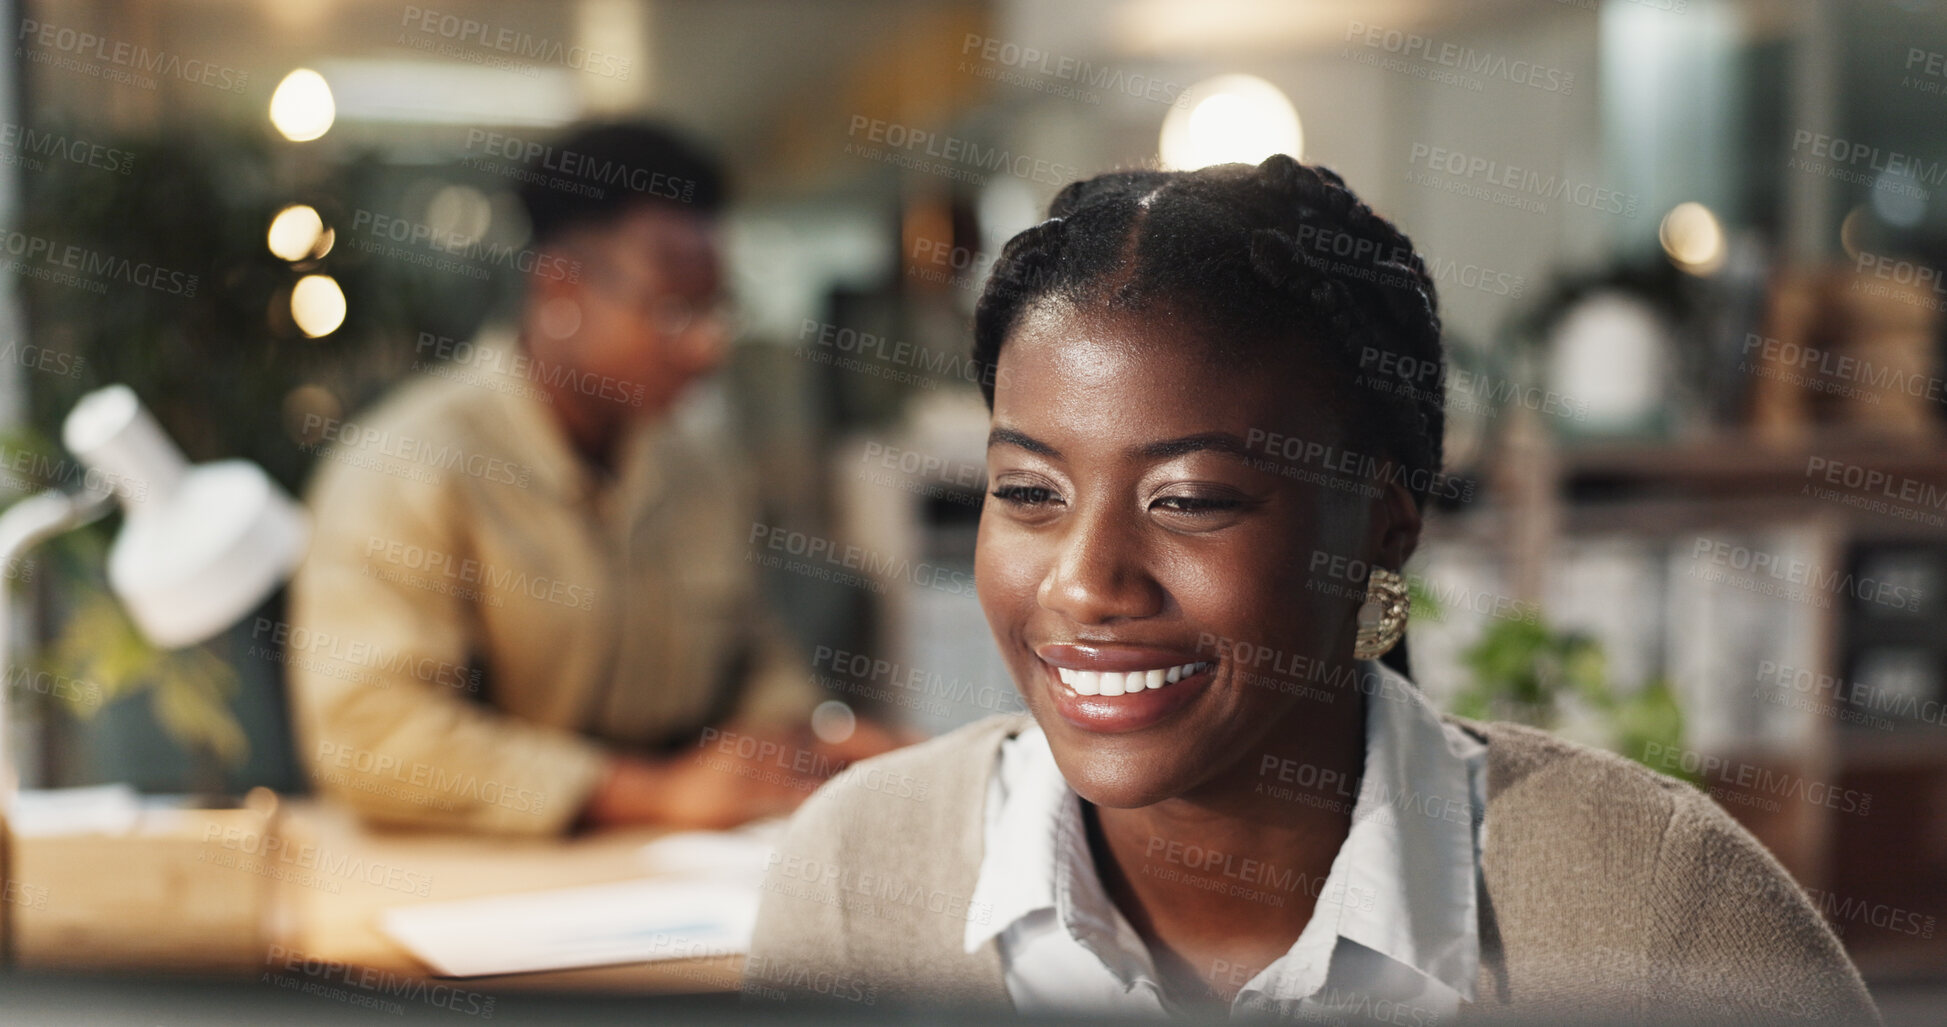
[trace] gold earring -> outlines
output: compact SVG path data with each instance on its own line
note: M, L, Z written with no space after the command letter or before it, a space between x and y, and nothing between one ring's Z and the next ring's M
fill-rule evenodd
M1377 659L1394 646L1403 635L1410 606L1410 596L1404 579L1398 572L1374 566L1369 575L1367 597L1358 610L1354 658L1365 660Z

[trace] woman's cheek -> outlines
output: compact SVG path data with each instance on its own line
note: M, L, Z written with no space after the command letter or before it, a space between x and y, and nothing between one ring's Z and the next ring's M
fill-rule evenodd
M1027 663L1034 658L1022 650L1022 635L1034 601L1034 588L1023 586L1025 548L1020 544L1021 540L1004 526L993 523L993 514L984 515L978 532L975 562L976 593L994 639L1017 689L1028 695L1023 683L1035 669Z
M997 640L1005 652L1012 616L1008 611L1018 599L1018 579L1021 562L1019 541L991 510L983 514L978 530L975 557L975 582L977 596Z

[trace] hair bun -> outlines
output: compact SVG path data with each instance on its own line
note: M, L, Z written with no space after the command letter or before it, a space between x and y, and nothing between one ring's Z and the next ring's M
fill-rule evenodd
M1263 160L1257 167L1257 173L1270 185L1274 188L1288 191L1296 188L1299 178L1303 173L1302 167L1292 156L1282 153L1274 153Z

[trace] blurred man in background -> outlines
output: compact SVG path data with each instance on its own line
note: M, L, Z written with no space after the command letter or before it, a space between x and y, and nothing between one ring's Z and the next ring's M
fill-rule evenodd
M820 694L760 604L746 550L754 508L734 455L705 437L724 433L705 403L679 402L689 385L719 365L729 341L717 220L726 191L716 162L677 136L644 124L585 127L529 159L520 190L532 227L516 324L469 341L420 337L421 357L441 359L338 435L310 489L318 536L292 591L288 655L301 757L318 788L374 819L486 831L542 833L583 825L725 826L790 809L844 762L885 749L884 734L866 723L841 744L818 743L805 728Z

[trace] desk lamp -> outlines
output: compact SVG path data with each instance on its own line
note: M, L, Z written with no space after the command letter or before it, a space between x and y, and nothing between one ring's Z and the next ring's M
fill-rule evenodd
M21 500L0 514L0 566L8 566L37 544L106 515L112 499L119 499L126 518L108 553L107 583L143 635L160 648L180 648L203 642L242 619L294 571L303 554L310 528L300 507L258 466L245 460L227 460L191 466L127 385L116 384L85 395L66 419L62 435L65 446L89 468L81 494L52 490ZM0 817L11 804L17 786L4 701L0 703ZM7 589L0 588L0 674L9 667L10 618Z

